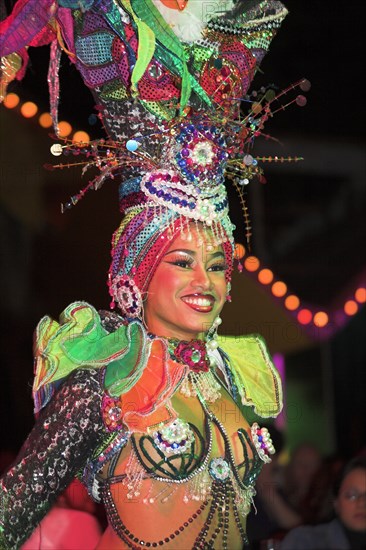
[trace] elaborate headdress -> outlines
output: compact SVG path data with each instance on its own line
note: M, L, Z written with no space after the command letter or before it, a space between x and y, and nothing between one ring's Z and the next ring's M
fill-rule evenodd
M64 153L85 154L84 171L95 166L100 173L63 207L70 208L90 189L99 189L106 179L120 179L120 206L125 218L113 237L109 285L111 294L127 316L139 316L141 312L141 293L145 292L163 253L177 234L190 239L190 223L194 222L204 236L223 247L230 266L233 258L233 226L228 215L228 202L225 184L230 180L238 191L245 219L247 240L251 233L244 193L245 185L254 177L262 178L262 168L252 153L253 140L262 133L264 124L277 108L276 103L282 95L298 87L306 90L308 83L303 79L277 95L270 89L263 89L255 98L246 95L256 69L287 12L283 5L275 0L226 0L214 6L194 0L174 2L155 0L59 0L57 5L52 1L19 0L17 7L5 23L1 53L8 56L5 61L5 80L10 81L19 68L19 56L26 62L26 46L52 42L50 66L48 77L51 100L51 112L57 129L57 107L59 96L58 72L62 50L66 51L97 99L97 108L109 138L95 141L88 146L65 141L50 148L56 156ZM304 104L305 98L300 95L289 102ZM242 107L244 101L249 102L250 109L245 113ZM28 21L31 12L37 15Z

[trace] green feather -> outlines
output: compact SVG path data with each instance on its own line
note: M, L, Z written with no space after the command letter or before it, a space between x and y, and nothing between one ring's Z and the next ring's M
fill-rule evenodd
M136 25L138 33L138 44L137 59L131 75L131 86L133 94L137 94L137 83L140 81L153 57L155 50L156 43L155 39L155 35L152 29L138 16L137 16L132 7L130 0L120 0L120 2L133 19Z

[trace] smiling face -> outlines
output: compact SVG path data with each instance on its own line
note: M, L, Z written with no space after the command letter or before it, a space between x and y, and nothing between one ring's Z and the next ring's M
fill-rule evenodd
M363 468L356 468L349 473L344 479L341 485L338 496L335 502L335 508L340 519L347 528L353 531L362 532L366 532L366 470Z
M147 297L145 305L145 320L149 331L159 336L172 337L182 340L192 340L209 329L215 319L220 313L225 302L227 289L225 274L227 267L224 253L221 246L215 247L206 240L198 245L200 238L193 226L191 229L192 241L183 240L180 236L175 239L163 257L156 271L148 288Z

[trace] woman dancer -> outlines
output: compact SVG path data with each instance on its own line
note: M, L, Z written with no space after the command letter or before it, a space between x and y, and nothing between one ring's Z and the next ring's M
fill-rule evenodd
M268 432L246 422L243 405L251 405L260 417L276 416L281 409L280 381L262 340L257 335L234 339L218 337L219 315L229 292L234 253L233 226L229 217L224 175L229 175L235 182L261 174L250 154L240 165L237 161L250 137L257 135L270 112L270 102L258 118L258 105L244 124L233 115L241 112L235 100L246 92L256 67L286 12L279 2L240 2L230 11L197 26L193 37L181 34L188 26L178 16L167 24L159 2L28 2L21 0L5 25L5 76L9 82L27 53L26 46L52 41L49 77L52 113L56 122L58 93L57 70L61 48L66 50L97 97L100 114L113 141L94 143L89 154L101 173L87 188L98 188L108 176L131 176L120 185L120 204L123 220L113 237L109 286L113 307L118 306L123 314L99 312L84 302L73 303L63 312L59 323L45 316L36 329L34 398L37 422L14 464L2 480L2 545L16 549L28 536L58 496L76 475L82 478L92 497L105 504L109 525L97 548L109 549L165 546L169 548L240 548L247 543L245 524L260 467L274 451ZM56 155L75 144L64 144L53 147ZM85 189L65 206L70 207L84 195ZM187 2L177 4L181 13ZM163 8L174 9L166 0Z

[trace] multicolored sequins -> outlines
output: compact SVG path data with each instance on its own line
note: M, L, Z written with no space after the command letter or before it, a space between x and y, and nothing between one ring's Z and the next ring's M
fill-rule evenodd
M156 431L153 434L155 445L164 453L168 455L177 454L181 454L188 451L191 445L195 440L194 435L188 423L178 418L166 426L162 426Z
M209 466L209 472L212 478L218 481L225 482L230 476L230 467L227 461L221 457L217 457L219 458L214 458L210 461Z
M258 424L254 423L251 428L252 438L258 453L258 454L263 462L267 463L271 462L270 455L274 455L275 451L268 429L266 427L260 428Z

